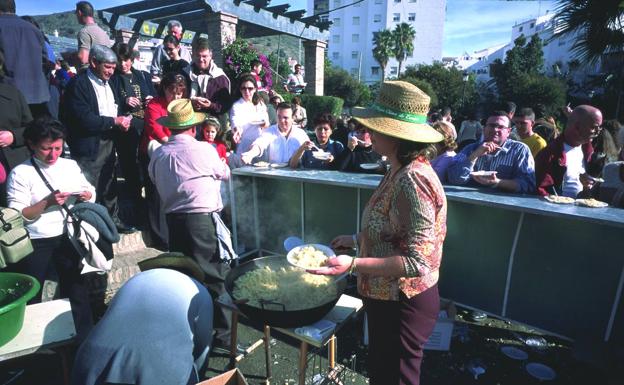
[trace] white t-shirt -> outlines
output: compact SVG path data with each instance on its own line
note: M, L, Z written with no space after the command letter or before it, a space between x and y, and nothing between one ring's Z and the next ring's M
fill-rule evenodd
M562 182L562 192L564 196L574 198L583 190L583 186L579 178L580 175L585 173L584 162L584 155L581 146L573 147L564 142L564 151L566 155L566 165L567 169Z
M115 101L114 95L109 83L105 82L100 79L89 69L87 72L90 81L94 89L98 103L99 115L102 116L113 117L117 117L118 113L118 107Z
M255 105L251 102L247 102L241 98L235 102L230 111L230 123L233 131L241 132L241 140L237 147L236 152L237 154L241 154L249 149L252 143L259 137L262 132L262 130L259 125L253 123L260 121L265 121L268 125L269 119L266 105L262 101Z
M263 159L271 163L279 163L288 162L292 156L303 143L309 139L308 135L300 128L293 126L287 138L284 134L283 136L276 124L266 129L253 144L258 146L262 152L261 155Z
M51 193L31 163L30 158L16 167L10 172L7 182L7 196L8 206L21 212L24 208L39 202ZM75 192L90 191L92 195L90 201L94 202L96 197L95 189L86 179L79 166L73 159L58 158L57 162L53 166L48 166L36 160L42 172L52 187L62 192ZM59 205L54 205L46 209L39 218L32 221L24 220L27 229L32 239L49 238L61 235L65 232L64 222L66 214ZM75 197L71 197L65 202L70 208L75 201Z

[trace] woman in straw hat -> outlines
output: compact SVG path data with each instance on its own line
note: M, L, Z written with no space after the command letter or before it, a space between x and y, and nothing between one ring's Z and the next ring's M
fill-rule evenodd
M444 240L446 233L446 201L443 188L428 159L436 152L432 144L443 140L443 136L425 122L430 98L419 89L408 82L383 82L376 102L367 108L356 108L353 112L355 119L370 130L375 151L387 157L391 167L370 199L363 213L361 233L336 237L331 244L335 250L357 248L357 259L343 254L329 260L327 266L310 272L333 275L358 272L358 292L363 296L369 324L369 372L371 385L418 384L424 344L433 330L439 310L439 298L437 284Z

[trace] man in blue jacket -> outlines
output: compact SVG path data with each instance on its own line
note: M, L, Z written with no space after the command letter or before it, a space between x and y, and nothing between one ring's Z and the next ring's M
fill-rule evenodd
M118 101L108 82L114 72L117 61L117 56L110 48L100 45L94 45L91 49L89 55L89 68L70 82L64 97L64 121L68 128L69 133L68 140L72 158L76 160L90 183L96 187L96 194L99 203L103 204L108 210L119 232L124 233L137 231L132 227L125 224L118 218L117 190L115 170L116 160L115 148L113 139L116 132L127 132L131 123L132 116L118 116Z

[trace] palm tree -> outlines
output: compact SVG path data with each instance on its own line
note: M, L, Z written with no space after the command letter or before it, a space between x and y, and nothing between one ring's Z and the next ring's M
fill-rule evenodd
M583 0L559 0L556 11L555 18L557 24L553 38L570 36L575 39L572 49L573 55L583 63L594 64L607 53L621 63L622 53L624 49L624 2L620 0L603 0L599 1ZM616 118L619 118L623 98L624 78L624 66L619 65L621 69L615 73L618 86L616 110Z
M416 32L410 24L406 23L402 23L397 25L393 31L394 43L394 55L399 63L398 76L400 76L402 67L402 63L405 61L408 54L414 51L414 40L416 36Z
M384 29L374 33L373 40L374 45L372 53L376 61L380 64L381 70L381 81L383 82L385 79L385 69L387 66L389 60L393 53L393 49L394 41L393 35L391 31L387 29Z
M624 8L621 0L603 0L599 1L581 0L559 0L555 15L556 25L554 37L573 36L575 40L572 50L576 57L583 62L594 64L605 53L622 51L624 47L624 33L623 26Z

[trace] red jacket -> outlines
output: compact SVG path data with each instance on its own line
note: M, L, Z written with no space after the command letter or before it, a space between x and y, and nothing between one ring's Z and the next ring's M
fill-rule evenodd
M207 142L214 146L220 158L227 161L227 148L224 142L223 142L219 140L216 140L212 142Z
M144 129L139 146L139 152L143 154L147 154L148 141L156 139L162 141L163 137L168 137L172 134L169 129L159 124L156 120L161 117L168 115L167 110L167 103L165 98L159 96L149 101L146 108L144 118Z
M567 170L566 163L566 155L564 151L564 135L560 135L558 138L552 141L542 150L538 153L535 159L535 168L537 192L539 195L546 196L553 193L553 187L560 195L563 179ZM582 145L585 163L589 161L594 150L590 142Z

